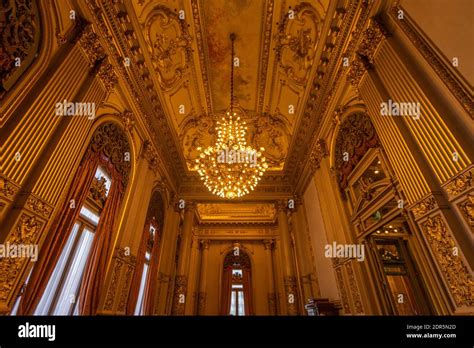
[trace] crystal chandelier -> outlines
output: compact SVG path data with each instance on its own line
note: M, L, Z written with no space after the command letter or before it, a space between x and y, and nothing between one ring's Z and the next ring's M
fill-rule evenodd
M246 123L241 121L239 114L244 111L240 108L236 109L234 105L234 48L235 34L231 34L230 37L232 43L231 66L230 95L230 108L222 118L221 122L218 121L216 128L217 140L214 146L210 146L203 150L198 146L197 151L202 151L196 162L195 168L209 191L223 198L232 199L243 196L253 190L261 179L265 171L268 167L266 160L262 153L265 149L256 150L246 144Z

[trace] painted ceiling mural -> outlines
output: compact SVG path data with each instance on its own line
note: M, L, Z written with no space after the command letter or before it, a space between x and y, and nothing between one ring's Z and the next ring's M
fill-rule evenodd
M328 1L268 0L138 0L131 3L132 24L139 27L145 46L144 62L152 73L151 77L158 92L171 128L175 131L174 137L179 143L186 166L190 172L194 170L195 160L199 155L198 147L204 148L215 142L214 124L229 107L230 95L231 33L236 33L235 54L240 64L235 70L235 95L237 104L243 111L248 126L247 141L254 147L264 147L270 168L268 172L279 173L283 171L300 116L310 87L309 81L315 73L317 50Z

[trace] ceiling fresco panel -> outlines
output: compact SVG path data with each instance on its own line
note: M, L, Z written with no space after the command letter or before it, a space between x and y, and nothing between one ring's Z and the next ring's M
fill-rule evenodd
M266 2L262 0L236 0L232 1L222 0L201 0L200 4L202 12L204 30L206 34L207 41L205 47L207 54L211 93L215 112L227 109L229 105L229 92L231 51L229 35L234 32L237 37L235 44L235 53L239 60L240 65L235 71L235 94L240 106L247 110L256 110L258 94L257 92L261 49L262 44L263 18Z

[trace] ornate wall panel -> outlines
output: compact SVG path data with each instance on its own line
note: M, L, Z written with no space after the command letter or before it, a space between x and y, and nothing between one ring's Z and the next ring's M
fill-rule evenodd
M0 49L0 100L4 98L5 93L9 91L34 61L38 54L41 37L41 24L37 1L33 0L14 0L5 2L3 7L0 11L0 36L1 40Z
M136 262L136 257L130 253L128 249L118 247L115 249L110 268L108 272L111 274L108 288L105 294L102 312L105 314L125 315L126 305Z
M441 215L435 215L427 219L422 225L423 232L427 241L432 249L435 258L448 284L452 296L457 307L474 307L474 281L472 278L472 271L469 270L464 261L460 249L458 249L457 244Z
M6 241L11 245L37 245L45 225L45 220L30 213L25 212L20 216ZM26 265L28 261L26 258L18 257L2 257L0 260L0 304L12 302L13 293L20 280L21 273Z

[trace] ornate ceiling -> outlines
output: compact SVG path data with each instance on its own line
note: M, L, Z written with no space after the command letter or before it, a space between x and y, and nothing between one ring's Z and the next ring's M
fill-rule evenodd
M263 147L270 166L257 191L263 194L286 196L293 194L305 162L305 157L310 155L313 132L319 123L317 109L324 106L323 99L331 89L331 78L339 59L331 63L330 57L340 55L354 23L354 15L361 5L348 1L313 0L308 2L295 0L138 0L134 1L88 0L88 8L103 35L115 43L116 55L132 58L132 64L125 73L137 99L143 106L143 117L154 135L153 141L169 168L170 176L183 196L198 196L207 193L193 168L198 152L196 147L206 147L215 141L214 123L229 105L230 45L229 35L234 32L237 37L235 50L239 65L236 69L235 92L238 104L244 110L248 128L248 142L255 147Z

